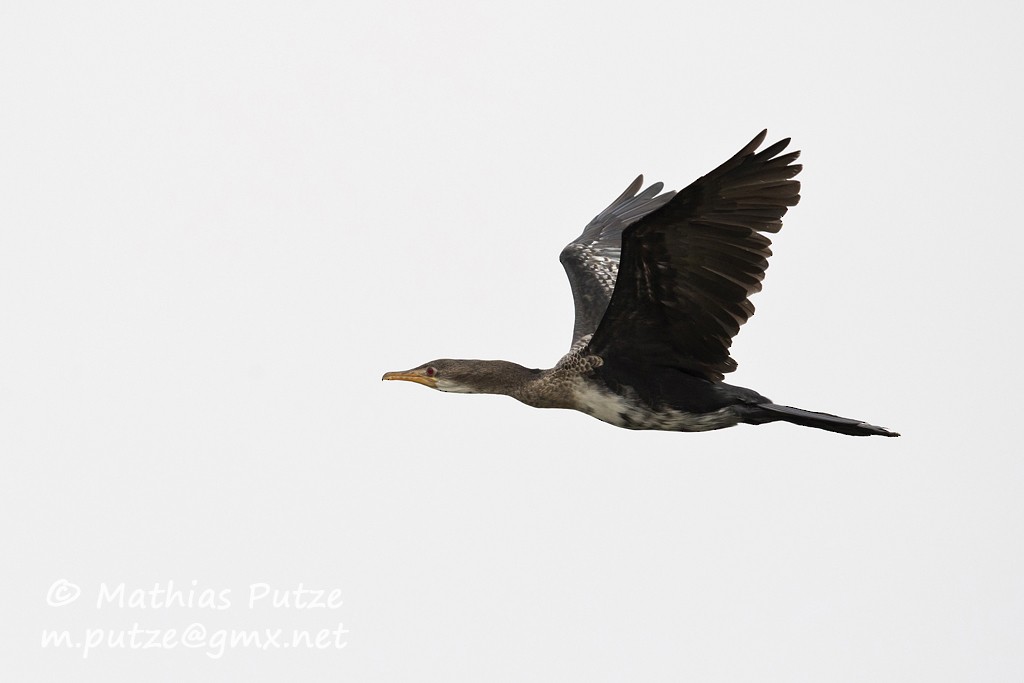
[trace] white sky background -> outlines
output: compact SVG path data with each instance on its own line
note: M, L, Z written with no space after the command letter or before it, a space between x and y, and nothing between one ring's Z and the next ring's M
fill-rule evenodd
M1021 130L1019 12L1008 3L661 3L12 3L0 7L0 444L6 471L0 486L5 544L0 652L11 680L600 681L1019 681L1024 674L1024 576L1021 551L1024 473L1014 427L1019 419ZM572 303L557 252L639 172L679 189L727 158L764 127L803 150L803 201L787 216L755 315L732 347L741 369L729 379L787 404L860 418L902 431L902 439L858 439L781 424L697 434L627 432L571 412L533 410L504 397L456 397L379 378L437 357L502 358L549 368L570 342ZM41 629L215 628L325 628L341 621L349 632L344 650L230 650L215 661L199 650L42 650ZM96 609L98 584L191 586L231 591L231 609ZM247 586L341 588L340 610L246 609ZM46 591L60 578L81 586L80 601L49 608Z

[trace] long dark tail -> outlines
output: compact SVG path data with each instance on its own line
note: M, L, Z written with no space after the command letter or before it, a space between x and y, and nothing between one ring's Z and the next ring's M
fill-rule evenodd
M899 433L854 419L845 418L825 413L815 412L787 406L765 403L748 407L744 412L743 421L752 424L761 424L774 421L784 421L803 426L821 429L849 435L860 436L877 435L891 437L899 437Z

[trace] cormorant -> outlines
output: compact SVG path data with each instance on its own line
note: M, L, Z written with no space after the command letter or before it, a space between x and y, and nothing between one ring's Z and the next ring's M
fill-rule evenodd
M732 338L754 311L748 296L760 290L770 251L770 241L763 233L779 232L786 210L799 201L797 151L781 154L791 141L787 138L758 151L768 131L764 130L726 162L679 192L663 192L660 181L639 192L644 178L640 176L559 254L576 301L572 349L550 370L531 369L506 361L439 359L407 371L385 373L383 380L407 380L446 392L506 394L534 407L575 409L622 428L699 431L779 421L851 435L899 436L893 431L857 420L780 405L752 390L723 383L723 375L737 368L729 353Z

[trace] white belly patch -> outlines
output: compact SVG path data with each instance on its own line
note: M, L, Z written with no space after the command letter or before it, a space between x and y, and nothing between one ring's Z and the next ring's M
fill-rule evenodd
M574 388L577 409L605 422L624 428L635 429L649 429L673 431L704 431L727 427L737 424L739 420L733 411L727 407L708 413L691 413L669 409L653 410L640 401L630 392L625 395L619 395L595 385L580 380Z

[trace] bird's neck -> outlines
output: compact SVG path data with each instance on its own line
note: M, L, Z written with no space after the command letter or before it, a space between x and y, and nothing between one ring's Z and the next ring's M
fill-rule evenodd
M530 406L541 408L574 408L571 373L560 367L547 370L531 369L506 361L470 361L472 369L471 377L461 381L457 387L448 388L444 390L468 393L497 394L510 396Z
M506 361L474 361L472 382L464 384L464 390L470 393L499 394L512 397L530 406L542 408L571 408L573 405L557 369L545 370L531 369Z
M491 361L479 360L468 362L472 363L470 376L460 382L460 389L467 393L492 394L508 395L517 398L534 382L543 375L543 371L533 369L529 369L512 362L495 360ZM459 389L447 389L451 391L459 391Z
M521 374L513 391L503 392L530 406L540 408L574 408L571 382L566 373L558 368L546 370L524 370L529 374Z

